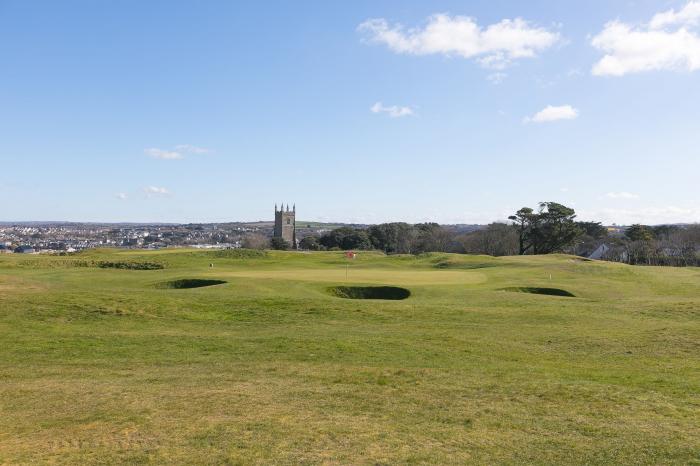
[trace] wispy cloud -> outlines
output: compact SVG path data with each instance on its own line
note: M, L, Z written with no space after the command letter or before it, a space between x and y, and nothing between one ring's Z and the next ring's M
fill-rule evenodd
M571 120L576 119L579 115L579 111L575 108L569 105L557 106L551 106L551 105L529 117L524 118L524 123L542 123L553 122L563 120Z
M125 193L121 192L115 194L115 197L120 200L126 200L128 197L129 196Z
M176 160L185 158L185 154L205 154L211 151L208 149L188 144L176 145L172 150L166 150L158 148L148 148L144 150L145 154L151 157L164 160Z
M680 11L672 10L656 14L649 23L641 25L631 25L617 20L607 23L602 31L591 39L591 44L606 54L592 67L592 74L598 76L621 76L631 73L665 70L677 70L694 71L700 68L700 37L697 28L700 23L700 0L689 1Z
M169 190L163 187L149 186L144 188L144 191L148 197L159 196L164 196L169 195L171 194Z
M674 223L685 223L700 222L700 208L692 208L670 205L665 206L651 206L635 209L624 209L608 208L597 210L581 210L578 217L582 219L600 221L606 224L610 224L614 223L626 225L637 223L655 225L653 224Z
M182 159L183 155L179 152L175 151L164 150L157 148L149 148L144 150L144 153L149 156L154 158L166 160L171 160Z
M205 154L210 152L210 150L205 148L200 147L188 144L184 144L175 146L175 150L183 153L200 154Z
M474 18L463 16L451 16L447 14L434 14L428 18L427 23L424 27L406 29L400 24L391 24L384 18L369 19L358 26L358 31L364 35L367 41L384 44L391 50L397 53L420 55L440 54L449 56L456 55L469 59L476 59L479 64L487 68L501 69L518 59L535 57L538 53L551 47L561 40L559 33L535 26L520 18L503 20L484 28L478 24Z
M500 72L496 72L487 76L487 80L491 83L495 85L501 84L507 77L509 75L506 73Z
M403 106L385 106L380 102L376 102L370 109L371 112L377 114L384 113L393 118L405 117L414 115L414 111L411 107Z
M636 194L622 191L623 192L610 192L606 193L605 197L612 199L625 199L630 200L635 199L639 199L640 196Z

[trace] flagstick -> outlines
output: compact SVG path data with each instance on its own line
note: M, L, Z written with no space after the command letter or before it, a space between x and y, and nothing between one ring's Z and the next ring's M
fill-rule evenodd
M348 275L350 259L351 260L355 258L355 253L351 251L349 251L345 253L345 257L347 261L346 264L346 282L348 279Z

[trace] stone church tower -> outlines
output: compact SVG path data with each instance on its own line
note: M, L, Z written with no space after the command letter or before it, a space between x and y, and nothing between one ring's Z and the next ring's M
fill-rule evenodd
M284 205L280 205L279 212L275 203L275 223L273 236L276 238L283 238L294 250L296 247L295 214L295 204L290 212L288 203L285 211Z

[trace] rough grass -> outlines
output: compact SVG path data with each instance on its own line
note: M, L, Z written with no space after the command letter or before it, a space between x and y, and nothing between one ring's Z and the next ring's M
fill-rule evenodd
M55 266L60 258L0 256L0 464L438 464L694 464L700 460L700 271L576 261L566 256L499 258L440 255L386 257L375 253L360 254L349 266L341 253L306 254L271 252L261 257L214 257L201 251L165 250L151 252L98 250L79 255L80 260L165 263L163 270L131 270ZM338 299L326 292L331 286L387 286L409 288L412 298L400 301ZM226 280L229 284L182 291L156 289L153 284L183 279ZM576 300L498 291L510 287L553 288L570 291Z

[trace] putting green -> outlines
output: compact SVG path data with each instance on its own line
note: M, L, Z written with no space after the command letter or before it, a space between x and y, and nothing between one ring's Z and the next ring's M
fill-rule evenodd
M255 279L284 280L318 282L357 283L378 284L407 285L471 285L485 283L488 277L483 273L471 271L443 270L422 270L418 271L404 270L378 270L359 268L346 271L343 267L329 268L322 269L276 270L247 270L212 274L211 276L248 278Z

